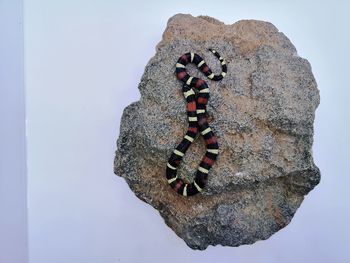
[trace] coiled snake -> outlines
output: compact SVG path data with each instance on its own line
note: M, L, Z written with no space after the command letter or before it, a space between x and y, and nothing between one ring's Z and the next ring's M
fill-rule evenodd
M183 82L182 91L187 102L188 129L183 139L178 145L172 153L168 161L166 168L166 177L170 186L178 193L184 196L192 196L202 191L206 184L209 171L218 156L219 148L216 137L209 125L207 119L206 107L209 97L209 88L206 82L202 79L190 76L186 71L186 65L193 62L210 80L219 81L227 74L227 68L225 60L221 57L217 51L209 49L220 61L222 70L221 74L215 75L202 58L197 53L186 53L179 58L176 64L176 75L179 80ZM198 167L194 181L192 183L188 183L177 177L177 170L184 155L192 143L200 132L204 138L206 146L206 152Z

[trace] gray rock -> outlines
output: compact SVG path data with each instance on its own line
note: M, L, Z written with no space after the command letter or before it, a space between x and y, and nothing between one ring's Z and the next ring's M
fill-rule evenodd
M232 25L227 25L213 18L204 16L194 17L190 15L178 14L169 19L163 38L157 46L155 56L150 59L138 87L141 93L141 99L125 108L122 118L114 165L114 172L125 179L136 196L158 210L168 226L192 248L203 250L209 245L237 246L265 239L288 224L307 193L320 182L320 172L312 159L313 123L316 109L319 103L319 92L308 61L298 56L295 48L286 36L270 23L261 21L249 20L238 21ZM205 79L210 86L211 96L208 105L209 123L218 138L221 153L210 171L207 186L203 192L192 197L183 197L174 192L167 183L165 176L166 163L175 146L181 141L187 129L187 121L185 100L181 92L181 84L174 74L176 62L179 56L187 52L195 52L201 55L214 72L220 73L220 63L206 48L214 47L228 62L228 75L220 82L210 81L192 65L186 66L190 74ZM205 150L204 140L200 136L192 145L186 154L178 172L179 177L192 181L196 170Z

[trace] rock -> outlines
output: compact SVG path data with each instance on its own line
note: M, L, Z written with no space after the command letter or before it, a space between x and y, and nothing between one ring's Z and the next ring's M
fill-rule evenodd
M142 98L126 107L122 117L114 165L114 172L125 179L136 196L158 210L168 226L192 248L203 250L209 245L239 246L266 239L289 223L307 193L320 182L320 172L312 159L313 123L316 109L319 103L319 92L308 61L298 56L295 48L288 38L270 23L256 20L242 20L228 26L212 17L177 14L169 19L163 38L156 48L156 52L147 65L138 88ZM211 95L208 105L209 123L218 138L221 153L210 171L207 185L203 192L191 197L180 196L169 186L165 177L165 167L171 153L184 136L188 126L186 113L185 100L181 91L181 83L174 74L177 58L187 52L195 52L202 56L215 73L220 73L220 63L206 48L213 47L227 60L228 74L221 82L210 81L191 64L186 67L191 75L203 78L209 84ZM179 177L192 181L198 165L205 151L204 139L200 136L192 145L186 154L178 172Z

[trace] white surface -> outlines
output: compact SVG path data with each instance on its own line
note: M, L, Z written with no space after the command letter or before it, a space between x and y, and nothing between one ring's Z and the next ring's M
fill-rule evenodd
M218 260L222 262L319 262L349 262L350 222L348 194L350 179L347 167L349 148L348 102L349 98L348 76L349 50L348 17L349 5L341 1L288 1L148 1L119 1L65 0L59 1L25 0L25 55L26 97L28 121L28 169L29 237L30 263L162 262L212 262ZM120 118L124 107L139 98L137 86L145 65L155 52L154 47L160 40L168 18L176 13L207 14L228 23L243 19L254 19L270 21L289 37L298 50L299 55L309 60L321 92L321 103L316 113L314 145L314 158L322 173L321 184L308 195L289 226L279 232L266 241L260 241L253 245L236 248L220 247L210 247L205 251L192 251L166 226L156 210L136 198L122 178L116 177L113 173L115 142L118 136Z
M0 263L26 263L28 258L27 251L26 184L25 117L23 71L23 39L22 16L22 0L0 0Z

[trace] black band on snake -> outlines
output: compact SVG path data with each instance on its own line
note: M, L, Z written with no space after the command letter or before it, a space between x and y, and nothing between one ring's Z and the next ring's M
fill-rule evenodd
M182 90L187 102L187 112L189 125L185 136L172 153L168 161L166 169L166 177L171 187L179 194L186 196L192 196L202 191L206 184L209 171L218 156L219 148L215 134L211 129L207 121L206 107L209 97L209 88L206 82L202 79L190 76L186 71L186 64L193 63L210 79L216 81L220 80L227 74L227 68L225 60L214 49L209 49L220 61L222 69L222 74L215 75L200 56L195 53L186 53L179 58L176 64L176 75L179 80L183 82ZM206 152L198 167L194 181L192 183L188 183L177 177L177 170L184 155L200 131L204 138L206 146Z

